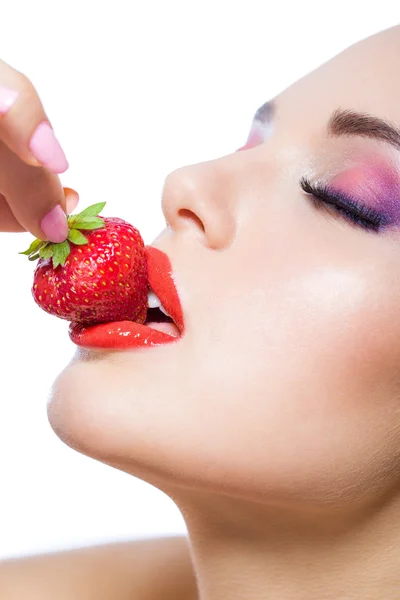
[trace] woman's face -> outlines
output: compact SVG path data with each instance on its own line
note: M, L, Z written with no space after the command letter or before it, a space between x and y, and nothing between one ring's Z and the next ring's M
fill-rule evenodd
M400 136L376 119L383 119L400 128L400 26L359 43L284 91L259 113L246 149L209 162L179 169L166 177L162 206L168 226L152 244L169 255L185 318L185 336L170 345L126 351L79 351L56 381L49 405L49 419L56 433L71 447L148 480L177 484L266 502L329 506L368 501L397 483L400 449ZM315 185L319 200L310 194Z

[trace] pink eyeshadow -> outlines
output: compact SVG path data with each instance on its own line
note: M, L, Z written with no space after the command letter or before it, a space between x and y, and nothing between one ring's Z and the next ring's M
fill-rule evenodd
M384 213L389 218L391 222L400 222L400 175L392 168L387 164L367 163L357 165L347 170L340 173L328 182L329 187L344 194L348 194L359 202Z

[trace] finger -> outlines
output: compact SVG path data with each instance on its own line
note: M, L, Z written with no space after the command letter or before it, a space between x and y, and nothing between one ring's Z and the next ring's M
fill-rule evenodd
M4 196L0 193L0 232L20 232L25 230L22 226L17 220L11 210Z
M27 164L34 166L43 166L57 174L61 173L67 170L69 166L64 153L55 136L40 99L33 85L27 77L0 60L0 139Z
M66 205L66 214L69 215L73 213L79 202L79 196L77 192L71 188L65 187L64 186L64 190Z
M4 195L0 194L0 232L26 232L26 230L18 221L12 211ZM77 192L70 188L64 187L65 201L68 215L74 211L79 201L79 196Z
M0 140L0 191L5 197L14 216L24 229L28 230L36 237L54 242L60 242L65 240L68 234L64 191L58 177L46 169L33 167L25 163L4 144Z

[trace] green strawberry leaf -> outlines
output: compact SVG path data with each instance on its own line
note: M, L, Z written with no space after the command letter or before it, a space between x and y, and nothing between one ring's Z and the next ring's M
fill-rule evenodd
M67 257L70 252L70 247L69 243L66 239L64 242L54 245L53 264L54 269L59 265L63 266Z
M72 227L75 229L92 230L106 227L103 219L98 217L78 217L76 221L73 222Z
M90 206L85 209L80 213L73 216L76 217L82 218L85 217L96 217L103 209L106 204L106 202L102 202Z
M52 244L48 244L46 245L41 247L39 251L39 254L40 258L47 259L52 257L54 253L54 245Z
M27 255L28 256L38 251L40 247L46 243L45 241L38 239L34 239L36 240L33 240L30 246L27 250L23 252L19 252L19 254Z
M35 239L27 250L18 254L28 255L29 260L35 260L39 258L53 258L53 268L64 265L71 249L69 242L79 246L88 243L88 239L79 231L81 229L90 231L97 229L104 228L106 225L103 219L97 216L103 209L107 202L101 202L88 207L78 214L67 216L69 230L68 239L61 243L52 243L47 240Z
M71 229L69 232L68 239L71 242L77 245L83 245L88 243L88 239L79 231L75 229Z

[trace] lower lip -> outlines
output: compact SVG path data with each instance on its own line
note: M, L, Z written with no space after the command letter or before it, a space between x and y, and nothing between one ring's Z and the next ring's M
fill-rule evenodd
M77 345L88 348L121 349L119 350L138 347L147 347L158 346L175 342L180 338L179 329L172 323L151 323L144 325L129 321L120 321L86 326L76 323L71 323L69 330L70 339Z

